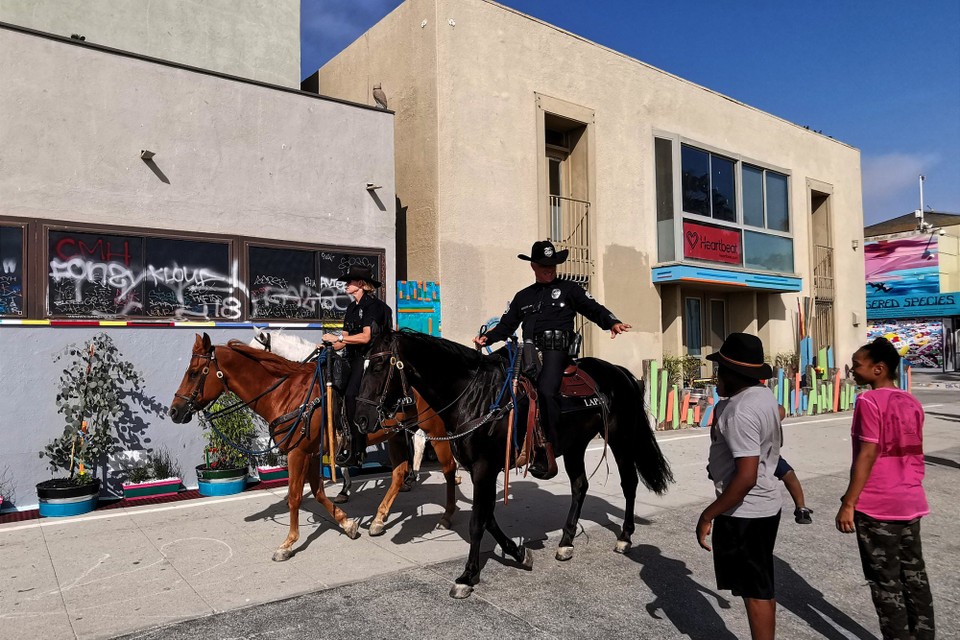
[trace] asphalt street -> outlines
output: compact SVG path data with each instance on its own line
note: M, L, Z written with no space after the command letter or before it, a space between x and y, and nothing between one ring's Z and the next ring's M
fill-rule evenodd
M468 478L451 531L435 531L443 491L436 471L412 492L399 495L385 536L351 541L339 533L313 501L307 501L299 552L286 563L270 563L270 554L285 534L287 517L282 490L249 492L236 499L204 499L174 508L133 508L122 514L0 527L0 638L95 638L119 636L142 639L313 638L514 638L699 638L712 640L749 637L742 602L715 587L711 556L696 545L693 525L713 493L704 471L708 438L702 429L657 434L678 481L663 499L641 489L637 503L637 530L630 554L612 552L623 504L614 467L601 466L592 480L572 561L558 562L553 557L569 500L564 474L550 482L512 478L510 504L498 504L497 516L505 532L534 550L533 570L523 570L486 540L482 578L472 597L458 602L447 595L453 580L463 570L470 507ZM836 532L833 521L850 463L849 413L790 419L785 424L785 454L797 471L815 516L813 525L797 525L786 508L776 546L779 638L877 638L876 618L861 571L854 538ZM934 593L939 637L960 637L960 541L952 526L960 517L960 393L935 388L916 391L926 409L927 490L932 514L923 520L923 544ZM384 479L371 479L345 508L366 527L382 495ZM595 466L602 454L600 441L589 454Z

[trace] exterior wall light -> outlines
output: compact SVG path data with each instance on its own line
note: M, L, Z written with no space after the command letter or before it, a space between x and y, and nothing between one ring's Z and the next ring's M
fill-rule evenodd
M366 189L370 191L374 191L375 190L380 189L383 187L380 185L376 185L375 183L371 182L367 182L366 185Z
M155 155L155 152L148 150L141 150L140 154L141 160L148 161L152 160Z
M857 239L852 239L851 245L852 243L852 249L855 250L858 248L859 244L859 240Z

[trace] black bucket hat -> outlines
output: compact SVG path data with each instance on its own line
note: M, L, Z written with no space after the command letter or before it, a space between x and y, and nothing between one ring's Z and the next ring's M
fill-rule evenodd
M756 336L744 333L731 333L725 340L719 351L706 356L707 360L714 361L735 372L752 379L761 380L769 379L773 377L772 367L764 361L763 345L760 339Z
M569 251L565 250L557 251L554 245L548 240L534 242L529 256L518 253L518 258L544 266L553 266L558 265L566 261Z
M352 265L347 273L339 278L339 280L347 283L354 280L362 280L376 287L380 287L382 283L373 277L373 273L371 268L367 266L356 265Z

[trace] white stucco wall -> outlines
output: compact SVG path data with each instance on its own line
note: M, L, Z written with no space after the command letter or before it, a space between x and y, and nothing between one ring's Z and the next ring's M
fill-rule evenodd
M300 87L300 0L0 0L0 21L67 37L73 34L83 35L88 42L233 75L296 88Z

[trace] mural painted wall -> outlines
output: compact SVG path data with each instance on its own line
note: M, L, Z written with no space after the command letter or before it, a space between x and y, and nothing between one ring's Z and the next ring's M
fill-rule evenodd
M907 359L914 367L942 368L943 362L943 324L939 319L927 318L912 320L889 320L868 324L868 341L872 340L877 337L886 337L895 346L902 357Z
M908 318L912 317L942 315L943 311L937 307L953 305L953 300L942 299L939 280L939 256L937 236L932 234L903 238L866 242L864 248L867 308L868 318Z
M441 337L440 287L438 282L425 282L397 280L397 303L398 327L411 329L437 337Z

